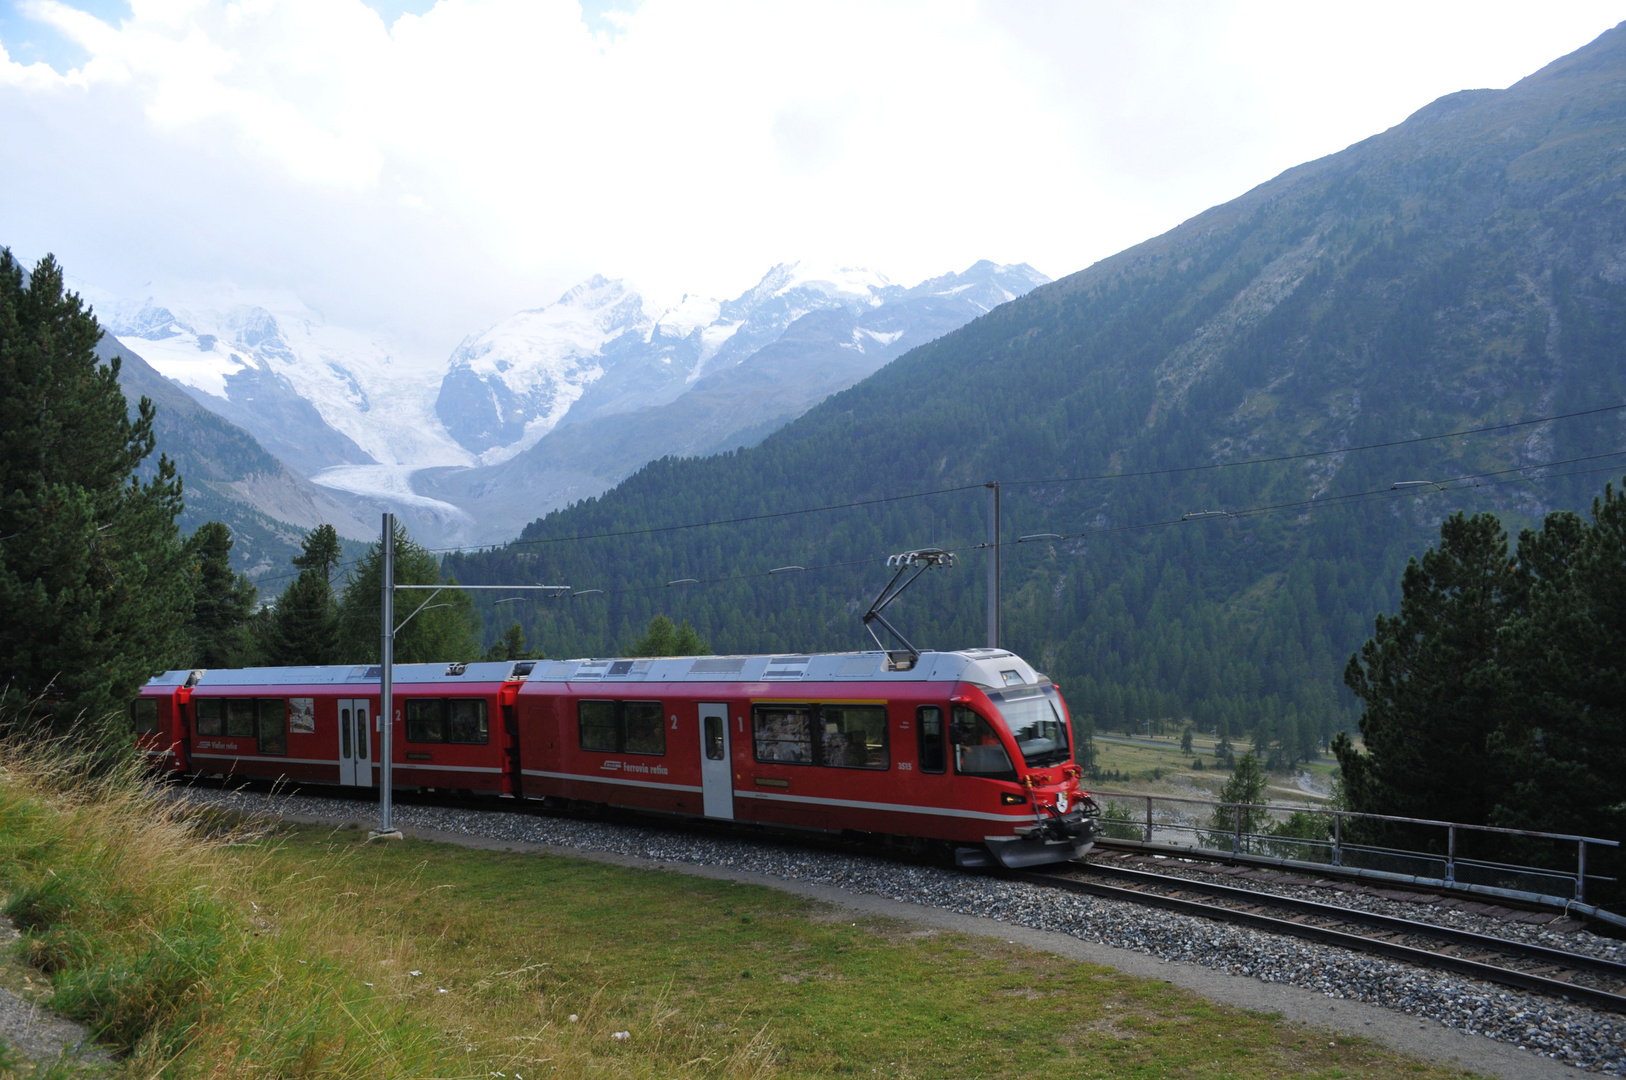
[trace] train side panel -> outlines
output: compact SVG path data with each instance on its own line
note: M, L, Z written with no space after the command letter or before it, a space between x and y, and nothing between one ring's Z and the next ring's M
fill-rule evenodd
M521 765L525 794L529 797L565 799L665 812L697 815L701 813L699 701L691 695L694 688L655 684L608 686L527 683L519 695Z
M340 783L340 757L338 731L339 696L331 687L319 685L243 685L195 688L188 703L191 722L190 767L199 772L272 779L282 778L334 784ZM364 696L348 690L345 698ZM369 706L376 709L376 697Z
M503 682L473 682L459 685L399 683L392 688L394 719L392 744L393 786L403 788L415 787L460 790L496 795L505 794L509 779L505 763L508 738L503 720Z
M913 684L802 684L793 688L765 683L651 683L635 684L527 683L519 695L521 760L525 795L702 816L703 710L726 709L732 818L776 827L891 834L979 845L990 835L1008 836L1034 818L1021 784L958 775L949 763L946 725L952 684L922 682ZM938 750L922 759L922 710L934 721ZM650 724L657 703L663 727L657 738Z

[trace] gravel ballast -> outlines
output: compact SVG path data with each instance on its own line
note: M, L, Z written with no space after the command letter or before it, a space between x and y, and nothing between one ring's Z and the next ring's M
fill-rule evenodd
M978 874L798 846L770 839L512 812L397 803L394 816L398 826L648 859L661 863L721 867L877 896L1066 935L1088 941L1276 983L1294 984L1334 998L1351 999L1431 1019L1591 1071L1626 1076L1626 1017L1345 950L1117 901L1074 894ZM293 815L342 821L366 821L376 814L375 803L308 795L196 787L176 790L190 800L248 814ZM1617 943L1585 933L1543 933L1466 915L1448 924L1568 948L1584 943L1583 951L1618 956ZM1416 918L1416 905L1360 896L1364 908ZM1337 904L1344 901L1318 889L1316 899Z

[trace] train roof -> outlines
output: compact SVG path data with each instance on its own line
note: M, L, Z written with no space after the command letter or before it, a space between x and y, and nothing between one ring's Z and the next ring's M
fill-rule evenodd
M566 660L479 662L464 664L396 664L392 673L395 685L492 683L522 680L535 683L592 682L831 682L854 681L907 682L968 682L992 688L1032 684L1044 679L1023 659L1005 650L981 648L944 652L924 651L909 669L895 669L888 653L877 651L842 653L640 658L589 658ZM146 683L149 689L188 686L194 689L258 686L376 685L380 680L380 665L348 665L166 671Z
M998 649L973 649L948 652L922 652L916 662L906 670L894 670L886 652L874 651L849 653L754 655L652 658L601 658L538 662L526 680L530 683L597 681L602 682L830 682L853 681L907 682L966 681L989 687L1032 684L1043 679L1028 663L1012 653Z
M248 686L378 684L381 676L380 665L273 667L231 669L204 669L166 672L148 682L151 687L190 685L194 689ZM501 682L522 679L534 663L530 661L503 661L460 664L396 664L392 670L395 684L459 684Z

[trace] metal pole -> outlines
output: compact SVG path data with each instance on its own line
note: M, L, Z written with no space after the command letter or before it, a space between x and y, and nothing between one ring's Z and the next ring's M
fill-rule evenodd
M1586 851L1586 840L1582 839L1578 841L1578 866L1576 883L1575 898L1577 902L1585 903Z
M1342 865L1341 857L1342 853L1342 814L1334 813L1334 832L1333 865L1338 866Z
M987 635L989 648L1000 648L1000 585L1001 559L1000 536L1000 486L998 482L991 482L985 485L990 491L988 593Z
M1446 867L1446 885L1454 885L1454 876L1457 834L1455 825L1449 825L1448 830L1448 855Z
M380 743L380 825L371 835L376 837L399 839L403 836L393 823L392 788L392 756L393 710L392 689L394 628L394 543L395 519L392 513L383 513L382 521L381 650L380 681L381 696L380 713L381 738Z
M1242 825L1242 813L1240 803L1234 806L1235 815L1233 841L1233 855L1239 854L1241 849Z
M1149 795L1146 800L1147 809L1146 814L1145 840L1146 844L1151 842L1153 833L1153 798Z

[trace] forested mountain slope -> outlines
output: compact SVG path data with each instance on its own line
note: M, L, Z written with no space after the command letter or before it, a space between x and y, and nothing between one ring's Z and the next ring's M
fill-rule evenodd
M605 594L499 608L505 626L515 611L550 655L607 654L626 647L655 610L690 619L719 652L862 647L860 613L886 578L886 554L932 543L961 551L960 566L931 576L893 610L903 630L926 648L983 643L985 480L1004 481L1005 540L1043 532L1073 536L1005 548L1005 642L1057 678L1075 707L1109 724L1125 718L1185 715L1238 732L1265 720L1278 737L1303 742L1353 719L1340 671L1380 610L1393 608L1403 563L1436 537L1441 516L1458 509L1496 509L1515 527L1555 508L1583 508L1626 455L1433 487L1389 488L1398 481L1437 480L1626 450L1626 416L1619 410L1465 437L1258 465L1147 476L1135 474L1386 442L1626 402L1626 32L1620 27L1505 91L1466 91L1438 100L1388 132L1289 172L1150 241L1019 299L898 360L751 449L708 459L656 461L604 496L546 516L506 549L447 560L463 582L562 582ZM970 490L829 512L590 540L563 539L881 498L961 485ZM1187 513L1286 505L1273 513L1179 521ZM831 569L765 575L790 563ZM1077 482L1013 483L1083 476L1117 477Z

